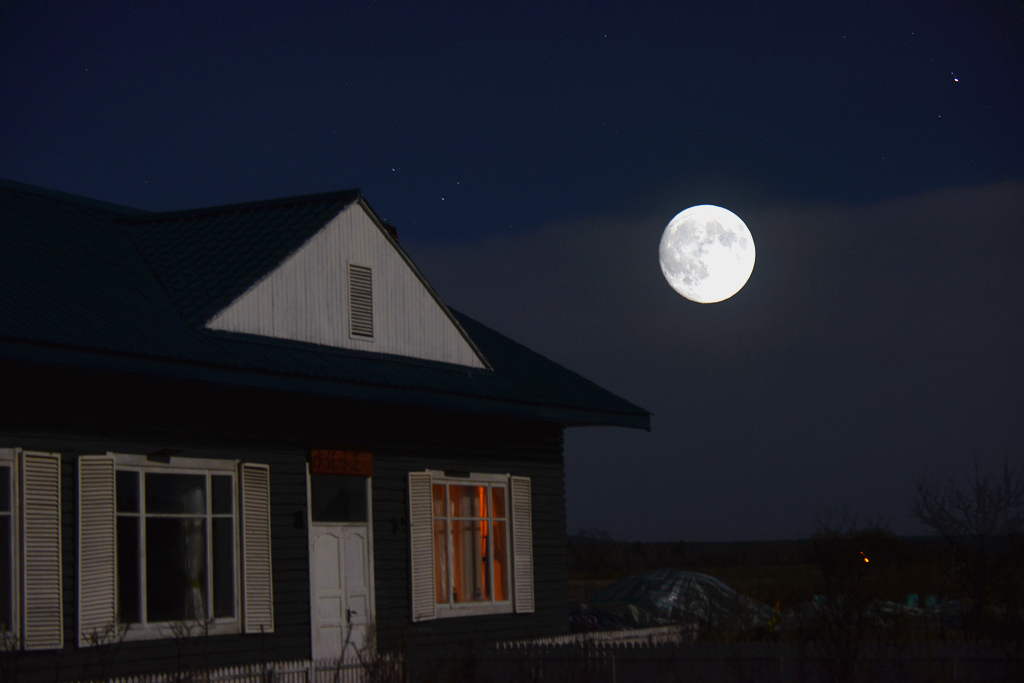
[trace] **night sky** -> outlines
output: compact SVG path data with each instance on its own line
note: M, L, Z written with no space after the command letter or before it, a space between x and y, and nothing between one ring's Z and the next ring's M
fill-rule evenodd
M807 536L819 512L846 506L863 520L887 520L896 533L920 533L909 507L919 478L963 473L976 453L986 465L1024 460L1024 3L1017 1L610 3L465 3L47 2L0 2L0 177L149 210L183 209L359 187L380 216L397 227L403 247L449 304L655 413L651 433L613 428L570 428L566 438L568 529L599 528L625 540L751 540ZM757 247L757 263L746 287L723 303L702 305L682 299L664 282L656 258L662 230L676 212L703 202L727 207L747 222Z

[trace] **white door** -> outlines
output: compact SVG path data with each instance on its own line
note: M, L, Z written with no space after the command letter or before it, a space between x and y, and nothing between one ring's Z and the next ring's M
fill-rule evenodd
M314 659L336 658L344 655L348 659L364 652L370 640L368 629L372 622L372 595L370 581L368 525L361 524L314 523L312 527L311 586L312 653Z

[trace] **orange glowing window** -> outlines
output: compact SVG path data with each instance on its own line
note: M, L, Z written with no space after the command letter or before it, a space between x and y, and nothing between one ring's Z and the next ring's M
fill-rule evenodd
M507 601L509 593L508 553L507 548L506 488L504 484L481 483L467 483L435 480L433 491L435 601L439 604L457 604L499 602Z

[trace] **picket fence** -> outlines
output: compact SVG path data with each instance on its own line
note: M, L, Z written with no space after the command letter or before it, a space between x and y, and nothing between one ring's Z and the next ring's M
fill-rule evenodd
M371 661L347 660L336 659L308 660L263 663L214 669L156 673L110 679L109 683L369 683L373 681L402 679L402 663L398 657L383 655Z
M651 630L644 640L591 639L586 641L553 642L517 641L478 647L436 648L397 655L386 654L367 662L335 659L286 661L204 670L169 672L111 679L104 683L364 683L422 681L492 681L496 683L519 683L523 681L585 681L589 683L651 683L658 681L717 683L823 683L841 678L868 683L905 683L909 681L949 681L953 683L1000 683L1024 680L1024 645L1012 643L915 643L896 648L891 644L865 643L858 653L856 666L844 676L838 668L836 654L818 644L772 643L674 642L667 631ZM686 634L677 631L676 638L687 641Z
M688 644L695 643L699 636L699 628L694 625L671 625L636 629L628 629L608 631L593 631L572 633L559 635L499 642L495 647L499 650L503 650L550 646L610 646Z
M475 651L453 650L447 655L437 652L408 657L408 680L521 682L526 681L584 681L588 683L651 683L663 681L713 683L826 683L837 680L871 683L906 683L916 681L949 681L953 683L1001 683L1024 680L1024 648L1015 643L907 643L899 646L889 643L863 643L852 659L819 644L756 642L672 642L658 637L661 633L649 633L646 641L595 640L557 643L529 642L508 643Z

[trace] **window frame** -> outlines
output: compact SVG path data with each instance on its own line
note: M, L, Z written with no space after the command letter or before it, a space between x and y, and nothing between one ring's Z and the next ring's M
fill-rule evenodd
M0 516L6 516L10 521L10 561L9 574L11 578L11 623L6 631L0 630L0 651L20 649L20 557L20 543L19 535L20 529L18 473L18 461L16 448L0 448L0 467L7 467L10 472L9 485L9 494L10 510L4 512L0 511Z
M372 528L372 476L352 475L313 474L307 462L306 469L307 493L307 508L306 521L308 525L342 525L365 526ZM350 479L361 479L363 482L366 520L360 521L353 521L319 520L313 518L313 477L344 477Z
M436 618L442 618L510 613L514 611L513 599L514 583L512 539L513 535L511 507L511 476L507 474L475 473L456 474L435 470L426 470L431 476L431 498L434 485L442 485L446 487L445 503L447 512L451 511L447 487L454 485L478 486L487 485L489 494L495 484L505 489L505 516L502 520L505 525L506 568L505 577L505 601L493 600L493 578L494 574L493 555L493 543L488 543L488 577L490 581L492 597L487 601L456 603L451 601L453 591L454 553L451 522L453 518L448 513L442 519L434 516L431 503L431 534L433 539L433 525L439 519L446 520L446 562L449 603L436 602L436 593L434 605ZM493 530L493 510L489 509L487 520ZM433 555L434 571L438 570L438 559ZM489 498L489 508L493 506L493 498Z
M173 457L160 461L148 456L112 453L114 460L115 484L115 521L123 517L133 517L140 520L138 533L139 601L140 622L117 622L118 626L125 629L125 640L140 640L240 633L242 623L241 510L240 497L239 460ZM232 533L233 616L205 619L166 621L147 621L147 610L145 477L146 473L203 475L206 483L206 510L201 514L206 523L206 593L204 597L208 609L213 609L213 519L228 515L212 513L212 475L230 475L232 484L231 505ZM116 510L116 474L121 471L133 471L138 473L138 496L139 510L135 512L121 512ZM115 564L115 618L119 620L120 582L118 560ZM172 514L152 513L153 518L167 518L177 516ZM120 557L118 549L114 557Z

